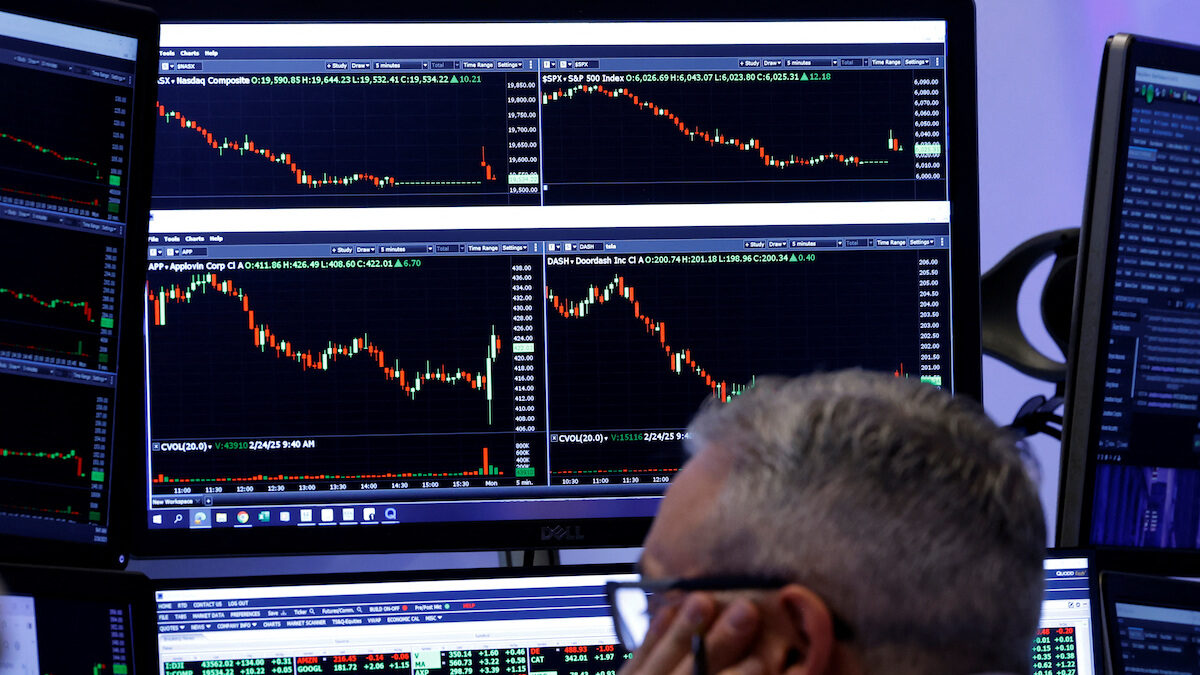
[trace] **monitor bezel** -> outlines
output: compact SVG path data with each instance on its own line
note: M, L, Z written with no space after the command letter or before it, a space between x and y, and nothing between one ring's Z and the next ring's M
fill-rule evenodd
M817 20L945 20L947 24L947 117L953 118L952 151L947 154L951 213L951 290L954 392L980 400L982 395L979 290L979 221L975 30L975 12L972 0L920 0L900 6L878 0L858 0L833 6L813 6L786 12L774 4L757 1L732 7L705 7L703 16L689 16L665 7L621 0L615 3L535 4L514 7L474 2L452 11L435 5L407 6L401 16L394 7L302 7L286 19L290 22L303 23L363 21L373 23L439 21L457 22L698 20L702 21ZM623 517L450 522L389 525L382 530L362 527L312 528L299 537L294 528L252 528L252 537L211 530L151 530L147 525L146 485L139 486L135 552L143 556L185 557L229 554L489 550L536 548L596 548L640 545L652 517ZM156 5L165 22L191 23L280 21L280 15L255 4L224 2L202 5L159 1ZM144 451L139 472L146 475Z
M118 352L119 373L115 393L113 436L109 452L109 496L108 541L104 543L78 543L47 537L0 535L1 559L11 562L58 564L69 561L73 565L113 568L125 567L131 540L129 488L134 484L127 482L146 443L143 329L142 299L145 292L146 254L153 159L159 30L158 16L145 7L105 0L62 0L50 3L34 0L15 0L5 3L4 11L56 22L92 28L137 39L134 99L131 109L130 178L128 186L122 296Z
M1097 461L1092 451L1099 418L1095 415L1103 398L1103 371L1100 342L1106 317L1111 313L1111 289L1124 180L1119 170L1127 157L1128 124L1132 106L1126 104L1136 68L1141 65L1200 72L1200 48L1129 34L1115 34L1106 41L1101 67L1077 270L1070 339L1067 356L1066 401L1060 479L1057 543L1062 546L1088 546L1097 551L1098 558L1125 571L1161 572L1194 570L1200 562L1200 549L1165 549L1106 546L1091 543L1090 538Z
M1200 610L1200 584L1193 580L1175 579L1140 574L1106 571L1100 575L1101 580L1102 616L1106 641L1105 660L1107 671L1113 675L1122 675L1124 670L1116 657L1116 650L1120 644L1119 626L1116 620L1116 602L1128 602L1159 607L1180 607Z
M585 576L625 574L636 574L636 564L619 562L574 565L518 566L475 568L353 572L329 572L271 575L198 577L167 577L151 579L154 592L175 590L317 585L334 584L447 581L496 579L497 580L542 577Z
M0 563L0 591L10 595L29 595L35 598L50 598L76 602L127 603L130 608L130 622L132 633L128 650L130 661L134 666L134 675L158 673L158 646L156 626L156 608L149 578L136 572Z

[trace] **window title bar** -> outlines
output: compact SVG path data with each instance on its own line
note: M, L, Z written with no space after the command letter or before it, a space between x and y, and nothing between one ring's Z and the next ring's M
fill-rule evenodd
M1135 69L1135 82L1167 86L1172 86L1200 90L1200 75L1170 71L1140 66Z
M476 579L392 582L363 582L200 589L159 590L155 599L160 602L189 602L237 599L321 597L336 596L356 596L395 593L458 592L477 590L501 590L603 586L608 580L625 581L636 579L633 574Z
M131 37L0 11L0 36L18 39L128 60L134 60L137 52L137 39Z
M762 44L812 44L945 43L946 21L913 21L621 22L455 23L208 24L163 24L160 45L167 47L422 46L625 45Z

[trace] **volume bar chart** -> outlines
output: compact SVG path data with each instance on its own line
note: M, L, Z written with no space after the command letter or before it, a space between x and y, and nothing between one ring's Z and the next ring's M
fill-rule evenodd
M298 481L325 481L329 480L348 481L420 478L445 478L502 476L506 473L489 462L489 451L485 446L482 450L482 462L480 467L472 470L452 472L410 472L402 471L371 474L275 474L271 475L263 474L235 477L185 478L176 478L160 474L153 478L153 484L203 483L291 482Z
M155 473L150 481L155 495L189 494L195 490L208 495L234 495L259 492L280 493L376 492L389 489L488 487L510 486L537 476L536 459L516 454L512 438L498 434L471 438L376 438L346 437L307 439L299 442L300 448L282 447L269 441L252 443L236 440L218 440L193 444L206 447L204 451L177 452L178 443L165 442L152 444ZM485 437L495 445L479 447L475 442Z
M157 474L152 481L155 485L245 483L293 483L300 482L309 483L315 480L349 480L349 482L366 482L366 480L398 480L432 478L465 478L502 477L515 472L506 472L491 463L491 458L488 458L488 448L483 448L481 466L464 471L388 471L381 473L278 473L270 474L260 473L253 476L229 476L178 478ZM533 472L525 468L519 468L516 472L517 476L532 476Z

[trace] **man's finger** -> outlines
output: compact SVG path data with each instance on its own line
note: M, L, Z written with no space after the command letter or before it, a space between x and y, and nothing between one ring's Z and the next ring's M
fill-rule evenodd
M620 670L620 675L628 675L640 672L641 664L670 625L678 611L678 606L668 606L657 612L652 619L641 645L633 654L631 659L627 660Z
M664 632L654 645L644 645L638 652L645 655L633 672L646 674L671 673L682 660L690 658L693 634L706 632L713 619L715 604L711 597L704 593L690 593L676 615Z
M703 640L704 650L704 673L720 673L728 669L735 675L742 669L747 670L747 675L754 675L754 668L761 668L762 664L748 655L759 636L760 612L752 602L744 598L736 600L719 614L708 629ZM688 653L676 665L670 675L692 675L695 665L695 657Z
M718 673L742 661L747 655L758 637L761 620L760 611L754 603L744 598L739 598L726 607L715 620L705 636L706 656L709 673Z
M751 656L729 667L719 671L714 672L714 675L764 675L766 671L764 663L757 657Z

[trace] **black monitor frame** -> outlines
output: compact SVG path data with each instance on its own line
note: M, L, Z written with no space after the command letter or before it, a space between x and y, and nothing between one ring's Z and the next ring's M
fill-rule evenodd
M1095 493L1096 449L1104 389L1103 342L1107 337L1106 317L1111 315L1116 250L1125 181L1122 169L1126 162L1133 79L1138 65L1200 73L1200 48L1127 34L1117 34L1107 39L1101 66L1076 281L1070 340L1067 356L1066 402L1058 511L1057 543L1061 546L1087 546L1095 549L1103 568L1152 573L1188 572L1200 564L1200 549L1142 549L1102 546L1089 542Z
M5 3L4 10L22 15L134 37L138 40L129 152L131 181L128 185L126 217L126 246L122 272L124 283L121 301L119 359L122 372L115 394L114 423L108 470L110 474L110 503L107 544L84 544L40 537L0 536L0 560L15 562L105 567L125 567L130 544L128 493L138 484L130 474L146 443L144 368L145 354L141 341L146 251L144 244L148 228L154 141L159 19L145 7L105 0L65 0L49 3L32 0L14 0Z
M593 575L634 574L637 567L632 563L600 563L578 565L522 566L433 570L411 570L372 572L326 572L302 574L239 576L154 578L150 583L154 591L189 589L241 588L249 587L427 581L493 579L515 579L531 577L586 576Z
M7 564L0 564L1 592L13 595L27 595L39 599L50 599L71 602L90 602L128 605L131 613L129 619L133 634L129 636L128 652L133 666L133 675L152 675L157 672L157 643L154 599L149 579L141 573L60 567ZM66 636L61 647L68 647L70 636Z
M975 12L972 0L920 0L899 5L878 0L861 0L833 5L807 5L788 10L759 1L728 7L705 6L701 14L684 15L667 7L622 0L614 3L530 4L517 7L475 2L453 10L436 5L405 6L402 12L391 6L296 7L286 16L261 5L227 2L198 5L173 1L155 3L164 22L192 23L315 22L413 22L698 20L702 21L946 19L948 59L947 111L954 127L947 169L951 207L954 371L954 392L977 399L982 396L979 291L979 214L975 31ZM372 552L403 550L479 550L576 547L587 548L639 545L650 525L651 517L516 520L492 522L408 523L377 528L348 527L308 528L302 537L291 528L257 528L252 537L231 537L227 530L150 530L146 525L145 486L131 492L143 500L137 511L135 553L141 556L184 557L234 554ZM144 457L134 475L147 476Z

